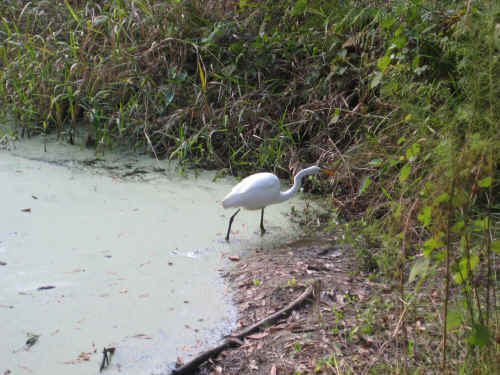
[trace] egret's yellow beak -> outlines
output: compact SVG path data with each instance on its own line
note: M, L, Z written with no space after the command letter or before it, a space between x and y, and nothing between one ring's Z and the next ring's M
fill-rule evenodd
M326 168L321 167L321 172L327 174L331 176L332 176L336 173L334 171Z

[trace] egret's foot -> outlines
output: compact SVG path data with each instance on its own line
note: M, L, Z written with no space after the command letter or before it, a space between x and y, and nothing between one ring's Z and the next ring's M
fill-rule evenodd
M265 228L263 227L261 227L261 236L263 236L266 232Z

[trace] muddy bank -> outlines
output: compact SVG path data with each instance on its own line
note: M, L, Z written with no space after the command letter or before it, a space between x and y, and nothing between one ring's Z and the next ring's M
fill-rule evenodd
M288 315L248 336L242 342L241 346L229 349L204 364L200 370L200 374L303 374L314 373L321 374L344 373L339 371L352 371L347 373L363 373L383 361L385 356L394 354L394 340L387 329L389 320L377 322L374 314L370 325L366 325L366 314L372 313L364 306L375 293L385 294L390 292L386 285L373 283L367 280L366 275L359 274L352 248L347 245L340 245L332 238L295 241L270 251L255 251L226 273L225 277L236 297L238 320L234 333L272 314L295 299L315 280L321 281L321 290L318 296L311 298ZM376 329L380 333L378 338L373 335Z

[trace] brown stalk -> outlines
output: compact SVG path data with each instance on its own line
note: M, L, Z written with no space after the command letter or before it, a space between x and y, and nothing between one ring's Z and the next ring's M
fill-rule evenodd
M467 0L466 7L466 22L468 26L469 24L469 16L470 12L471 0Z
M401 317L400 321L403 334L403 345L406 351L407 350L408 342L408 334L404 316L407 308L405 305L404 295L405 293L404 287L405 277L404 278L405 263L407 258L406 243L406 236L409 224L410 219L413 211L418 202L417 198L412 205L407 215L403 232L402 240L401 245L401 256L399 273L400 279L400 283L399 287L401 307ZM407 374L408 366L407 360L405 356L404 368L403 372Z
M452 246L451 245L451 231L453 211L453 206L452 199L454 195L456 180L455 174L453 174L453 178L450 190L449 201L449 207L447 220L446 239L446 265L445 278L444 295L443 318L443 327L442 334L443 338L442 343L442 361L441 368L444 375L447 371L447 358L446 354L447 336L447 323L446 319L448 310L449 295L450 273L450 255Z

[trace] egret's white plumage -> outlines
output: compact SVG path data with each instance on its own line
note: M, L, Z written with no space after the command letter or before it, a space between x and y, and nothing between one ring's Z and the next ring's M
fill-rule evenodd
M333 171L317 166L313 166L302 170L295 176L293 186L285 192L280 192L280 182L277 176L271 173L256 173L245 178L235 186L222 202L223 208L240 207L250 210L262 209L261 218L261 233L265 232L263 225L263 218L264 208L269 205L279 203L288 199L298 191L301 185L303 177L321 172L333 175ZM229 240L230 229L234 218L239 211L239 209L231 216L228 231L225 240Z
M280 202L280 181L274 174L265 172L251 175L245 178L233 188L229 194L224 199L222 203L224 208L237 207L242 207L249 210L255 210L263 208L271 204Z

